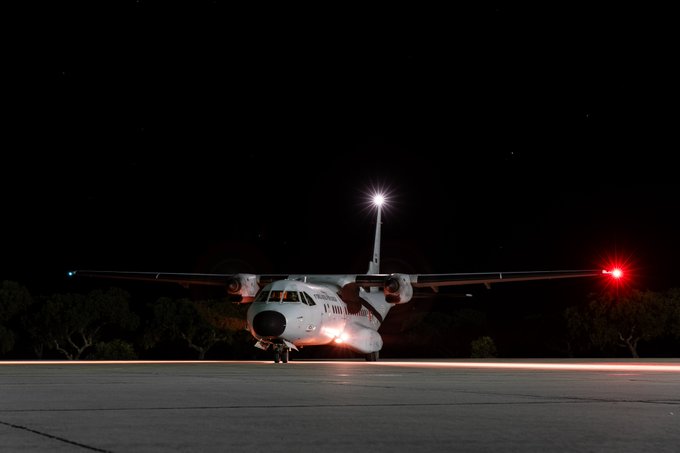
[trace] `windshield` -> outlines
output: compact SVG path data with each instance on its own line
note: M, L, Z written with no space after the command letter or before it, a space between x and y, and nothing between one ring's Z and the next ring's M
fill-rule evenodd
M277 302L296 303L300 302L300 297L298 291L288 291L274 290L269 293L268 299L267 297L267 302Z

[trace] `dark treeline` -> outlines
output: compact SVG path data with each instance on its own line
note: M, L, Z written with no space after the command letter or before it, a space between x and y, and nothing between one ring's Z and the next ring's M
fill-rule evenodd
M257 351L252 345L250 334L245 329L245 307L217 299L193 300L186 298L160 297L150 301L136 301L129 292L120 288L94 289L84 294L67 293L33 296L25 286L13 281L3 281L0 287L0 356L9 359L90 359L99 360L130 359L204 359L216 354L221 358L254 358Z
M136 296L121 288L93 289L84 293L63 293L35 296L23 285L14 281L3 281L0 286L0 358L21 360L38 359L96 360L157 359L193 360L198 359L265 359L267 353L254 347L254 340L246 328L246 305L235 304L221 298L158 297ZM436 304L407 304L395 307L380 331L385 341L383 357L587 357L674 357L680 350L680 289L674 288L663 292L633 290L595 294L556 313L533 313L503 324L492 318L483 308L460 306L442 309ZM331 346L302 349L297 357L353 357L353 353Z

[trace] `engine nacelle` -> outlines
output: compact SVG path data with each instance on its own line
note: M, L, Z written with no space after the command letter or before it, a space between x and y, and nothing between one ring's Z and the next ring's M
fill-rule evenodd
M259 289L259 286L257 280L257 276L252 274L235 274L227 279L227 292L231 299L236 302L245 303L249 303L253 301Z
M402 304L410 301L413 295L413 288L410 282L410 277L406 274L392 274L385 280L384 289L383 289L386 301L393 304Z

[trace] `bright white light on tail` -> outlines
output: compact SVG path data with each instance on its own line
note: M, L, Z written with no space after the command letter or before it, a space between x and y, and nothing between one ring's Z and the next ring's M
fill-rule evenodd
M373 217L376 211L384 212L393 206L392 205L399 201L391 189L383 184L379 185L374 185L368 188L363 192L362 203L363 207L370 216Z

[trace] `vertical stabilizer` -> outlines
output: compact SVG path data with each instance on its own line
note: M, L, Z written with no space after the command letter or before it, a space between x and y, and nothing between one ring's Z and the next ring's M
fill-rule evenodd
M380 273L380 251L381 229L381 203L376 202L377 208L377 217L376 228L372 261L369 263L368 274L376 274Z

